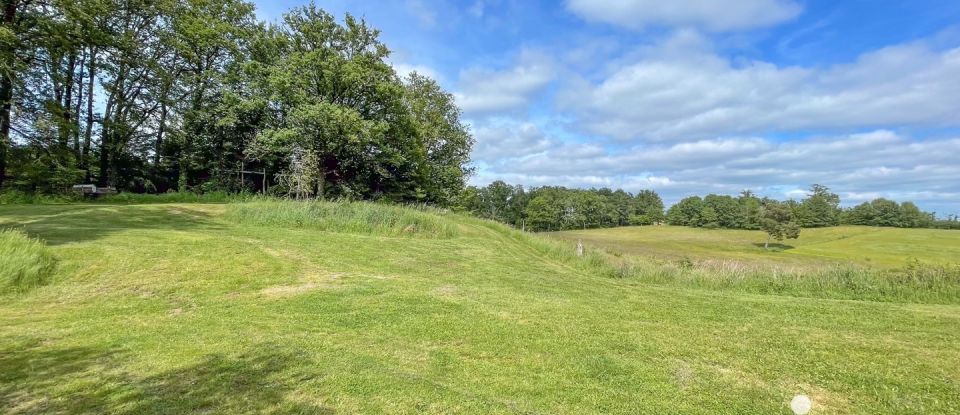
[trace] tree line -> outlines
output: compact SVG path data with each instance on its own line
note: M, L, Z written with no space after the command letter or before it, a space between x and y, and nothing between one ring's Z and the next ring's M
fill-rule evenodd
M633 194L621 190L601 189L574 189L557 186L538 187L527 190L521 185L510 185L500 180L483 187L470 186L465 189L459 203L459 208L480 217L498 221L533 231L550 231L635 225L650 225L664 221L664 205L659 195L654 191L646 190Z
M923 212L915 203L908 201L900 203L888 199L880 198L848 208L842 208L840 197L824 185L814 184L809 189L806 197L800 201L794 200L778 201L767 198L759 198L750 191L744 191L737 197L722 195L695 196L684 198L667 211L666 217L668 224L710 228L749 229L762 229L762 211L770 206L781 205L789 212L791 221L804 228L812 228L845 225L857 225L910 228L937 228L960 229L960 219L953 215L939 220L934 212Z
M844 225L858 225L915 228L937 228L960 229L960 218L952 216L939 220L934 213L922 211L911 201L901 203L881 198L849 208L842 208L840 197L825 186L816 184L811 186L806 197L799 201L795 200L780 201L766 197L760 197L748 190L736 196L710 194L704 197L694 196L684 198L665 211L662 199L654 190L643 190L635 194L618 189L574 189L552 186L539 187L526 190L522 186L496 181L485 187L466 187L458 207L477 216L495 220L534 231L548 231L642 225L665 224L694 227L759 230L789 238L800 229Z
M390 52L375 29L348 14L342 21L312 4L290 10L278 24L257 21L253 4L239 0L4 0L0 41L0 188L55 194L85 181L135 192L264 190L268 185L274 192L304 197L380 198L448 205L460 195L471 169L467 165L473 140L452 97L433 80L417 74L401 78L388 61ZM268 173L264 177L242 174L243 170Z

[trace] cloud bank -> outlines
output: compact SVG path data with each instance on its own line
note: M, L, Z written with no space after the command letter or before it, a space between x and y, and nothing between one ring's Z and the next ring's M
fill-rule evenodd
M675 1L653 0L568 0L567 5L568 10L589 21L611 24L629 29L638 30L651 26L695 26L711 31L727 31L749 29L767 26L789 20L799 15L803 8L795 1L781 0L691 0Z

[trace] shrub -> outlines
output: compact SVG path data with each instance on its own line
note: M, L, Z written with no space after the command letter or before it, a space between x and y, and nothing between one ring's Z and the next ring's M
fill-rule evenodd
M219 191L201 193L187 192L170 192L158 194L143 194L126 192L102 197L92 200L98 203L133 204L168 203L223 203L250 199L252 196L245 194L235 194Z
M254 225L312 229L324 231L365 234L384 236L406 236L444 238L456 236L457 230L455 223L443 217L444 211L423 206L400 206L374 203L370 202L326 201L313 200L307 201L258 199L254 201L230 204L225 217L236 222Z
M0 193L0 205L17 204L61 204L75 202L79 198L69 195L54 195L35 193L29 193L17 190L7 190Z
M21 232L14 230L0 230L0 293L25 292L35 287L46 284L52 276L56 267L56 262L48 247L38 240L30 238Z

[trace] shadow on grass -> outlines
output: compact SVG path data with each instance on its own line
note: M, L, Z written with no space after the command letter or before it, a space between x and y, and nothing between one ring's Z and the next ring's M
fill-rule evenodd
M768 250L772 252L779 252L794 249L796 248L793 246L780 243L770 243ZM765 243L754 243L753 245L760 248L765 248Z
M137 229L190 230L212 230L220 228L208 212L179 206L149 205L145 206L95 205L28 206L0 207L0 228L10 228L22 230L30 235L41 239L49 245L59 245L69 243L96 240L115 233Z
M300 359L296 354L280 351L276 345L264 345L235 356L211 355L202 361L143 378L138 378L114 369L122 355L85 348L48 349L35 347L22 350L0 352L0 413L31 414L71 413L110 414L264 413L334 414L332 408L287 399L295 387L309 377L295 370Z

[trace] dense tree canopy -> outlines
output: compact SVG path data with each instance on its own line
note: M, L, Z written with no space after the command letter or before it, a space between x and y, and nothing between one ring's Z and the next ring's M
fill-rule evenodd
M839 196L831 192L829 188L815 183L811 188L807 198L803 199L797 212L796 211L800 224L805 227L818 227L835 226L840 224L840 215L841 213Z
M879 199L846 209L840 207L840 198L824 185L812 185L807 197L800 201L791 200L779 201L764 197L760 198L748 190L735 197L727 195L690 196L677 202L664 213L664 205L659 195L653 190L643 190L634 195L622 190L598 189L573 189L549 186L525 190L521 185L514 186L501 181L495 181L486 187L467 187L459 200L459 207L476 215L531 230L546 231L638 225L667 224L681 226L757 230L765 230L775 239L790 238L802 227L836 226L842 224L901 227L932 227L960 229L960 219L953 216L937 221L934 214L921 211L912 201L900 203L884 199Z
M496 220L526 229L550 231L632 225L644 225L658 223L663 219L663 202L655 192L646 190L633 195L622 190L600 189L570 189L562 187L539 187L527 191L521 186L513 186L501 181L496 181L485 187L467 187L460 201L460 207L480 217Z
M126 191L209 190L260 190L268 184L277 193L311 197L385 198L390 200L450 204L459 197L470 171L467 165L473 140L451 95L432 80L416 73L402 80L388 62L390 53L376 29L349 15L340 20L312 4L291 10L275 25L256 21L253 4L240 0L6 0L0 34L0 187L35 192L62 192L77 183L92 182ZM267 171L267 177L243 175L241 170Z
M845 223L859 225L917 228L922 227L950 227L951 222L956 222L956 218L952 217L942 221L937 221L934 214L921 211L913 202L898 203L887 199L880 198L869 202L865 202L843 212L842 219Z

